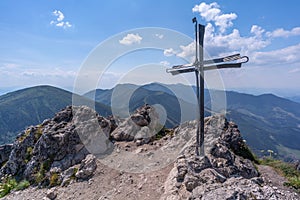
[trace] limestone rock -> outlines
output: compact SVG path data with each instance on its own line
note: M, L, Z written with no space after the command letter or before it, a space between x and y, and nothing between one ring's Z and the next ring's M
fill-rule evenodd
M57 195L57 193L55 189L56 188L52 188L48 190L47 189L46 197L50 199L51 200L52 200L56 199Z
M95 158L91 159L90 151L91 149L97 153L102 153L108 149L113 145L107 142L107 146L101 145L91 145L90 141L96 142L99 137L103 139L99 142L108 141L109 135L112 128L110 121L105 118L100 116L93 110L85 106L73 107L69 106L56 114L52 119L45 120L42 124L35 126L31 126L19 134L11 148L9 158L5 164L0 170L0 177L8 175L17 176L21 179L25 179L43 186L49 186L52 174L56 173L55 177L62 178L64 183L66 183L70 175L65 171L77 164L82 164L81 171L79 176L86 178L91 175L95 167ZM92 149L93 146L99 146L107 148L105 149ZM84 131L85 135L81 134Z
M138 147L140 145L149 143L162 127L159 123L159 119L158 115L155 110L155 108L148 105L144 105L135 111L131 116L121 123L119 125L111 134L111 136L114 140L119 141L133 141L137 142Z
M8 161L10 153L11 153L13 144L4 144L6 145L1 145L0 148L0 166L7 161Z
M258 199L269 199L271 194L269 187L265 191L260 187L261 182L250 181L260 176L251 161L235 154L235 151L239 150L245 145L238 129L234 123L229 122L222 116L214 116L206 118L205 139L205 148L206 156L201 157L195 156L195 138L192 138L183 151L181 156L178 157L174 165L173 172L168 178L165 185L166 191L160 200L175 199L193 199L198 200L203 199L248 199L254 196ZM178 134L183 134L188 130L188 126L184 124L177 128ZM194 121L194 125L190 124L195 128L197 123ZM171 182L177 182L167 186Z
M94 155L90 154L88 154L85 159L81 162L78 172L75 174L76 178L81 179L86 179L92 176L95 171L97 167L96 161L96 157Z

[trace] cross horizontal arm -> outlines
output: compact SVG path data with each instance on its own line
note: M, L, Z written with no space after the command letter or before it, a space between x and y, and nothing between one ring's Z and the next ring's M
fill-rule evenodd
M171 73L173 75L181 74L182 73L194 72L196 70L194 66L191 66L191 67L175 68L170 68L166 70L167 73Z
M233 68L240 68L242 64L248 62L249 60L250 59L246 56L241 57L240 54L236 54L226 57L209 60L203 61L204 66L203 67L204 71L212 70L216 69ZM199 70L198 67L200 63L196 63L192 64L180 65L173 66L173 67L166 70L167 73L171 73L173 75L177 75L182 73L186 73L193 72L197 70Z
M242 64L243 63L230 63L224 64L224 63L222 64L213 65L205 67L204 66L204 71L212 70L217 69L232 68L240 68Z
M241 57L240 54L233 54L235 55L225 56L227 57L218 58L210 60L206 60L202 63L205 65L213 64L217 63L226 62L237 60L242 58Z

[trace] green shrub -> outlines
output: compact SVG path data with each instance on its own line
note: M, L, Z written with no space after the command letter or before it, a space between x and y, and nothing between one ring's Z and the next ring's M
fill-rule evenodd
M10 177L5 177L2 181L0 185L0 197L4 197L6 195L17 186L17 182L14 178Z
M79 169L76 167L74 169L73 175L72 173L71 179L74 179L72 180L76 179L76 173L77 173Z
M48 160L44 161L46 162L41 163L39 170L35 175L35 182L38 184L42 182L44 179L45 181L45 173L50 167L50 161Z
M45 176L43 171L39 170L35 175L35 182L38 184L42 182L44 180Z
M19 182L15 189L18 190L23 190L30 186L30 185L29 181L25 180L21 180L23 181Z
M296 177L292 177L288 178L289 182L285 184L292 187L296 189L300 192L300 177L294 176Z
M35 132L34 136L36 141L41 137L43 133L43 129L42 125L38 125L38 127L36 131Z
M27 129L18 139L19 142L21 143L30 135L31 131L30 129Z
M56 186L60 184L59 175L58 173L52 173L50 177L50 182L49 186L51 187Z
M26 150L25 159L25 163L28 163L32 156L33 148L32 147L28 147Z
M155 140L159 140L165 136L167 135L171 135L172 136L174 132L174 130L165 128L164 126L155 136Z
M0 184L0 198L4 197L5 196L11 192L13 190L22 190L28 187L29 187L30 183L26 180L24 180L18 183L15 178L10 177L6 177L4 178L3 178Z

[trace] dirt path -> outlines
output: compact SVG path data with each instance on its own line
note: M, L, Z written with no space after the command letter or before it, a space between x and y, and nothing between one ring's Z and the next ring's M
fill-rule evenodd
M284 177L278 174L272 167L264 165L257 165L258 169L261 174L261 175L265 180L266 183L272 185L273 187L277 187L278 189L287 190L291 192L296 192L292 190L294 189L284 186L284 183L287 182L287 179Z

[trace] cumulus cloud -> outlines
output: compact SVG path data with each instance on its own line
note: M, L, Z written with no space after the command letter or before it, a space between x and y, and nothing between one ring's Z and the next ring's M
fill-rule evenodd
M68 28L72 27L72 24L68 21L64 21L65 16L64 15L61 11L57 10L55 10L52 12L52 16L53 14L56 18L56 19L51 21L50 24L55 26L57 27L61 27L65 29Z
M176 55L177 54L176 50L175 52L173 48L167 48L169 49L165 49L163 53L164 53L164 55L168 57L171 56Z
M277 37L284 37L288 38L286 37L296 36L300 35L300 27L296 27L291 30L285 30L282 28L277 29L272 32L268 32L267 35L270 37L276 38Z
M61 11L57 10L55 10L54 12L53 10L53 15L57 17L57 21L59 21L59 22L63 20L64 19L64 15Z
M132 34L127 34L125 37L120 40L119 39L119 43L125 45L140 44L143 38L140 36L138 35L140 34L134 34L130 33Z
M266 52L258 51L253 53L252 56L253 61L255 64L266 65L276 65L280 64L282 65L287 64L291 64L300 63L300 59L299 55L300 49L300 44L296 44L298 45L295 45L287 47L280 49L275 50Z
M234 13L227 14L223 14L221 10L220 11L220 7L216 2L210 3L212 4L207 4L204 2L200 3L202 4L197 5L196 4L192 10L194 12L199 12L200 16L207 22L212 22L219 28L222 33L226 31L227 28L232 26L233 24L233 22L231 22L237 18L237 15Z
M162 34L156 34L154 35L160 39L163 39L164 35Z
M167 67L171 65L170 64L168 61L161 61L160 64Z
M180 46L181 51L178 53L177 54L178 57L187 58L193 57L195 53L195 42L193 42L185 46L183 45Z
M257 37L262 37L264 32L266 31L261 27L257 25L253 25L250 32L256 36Z

